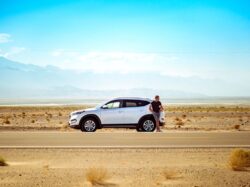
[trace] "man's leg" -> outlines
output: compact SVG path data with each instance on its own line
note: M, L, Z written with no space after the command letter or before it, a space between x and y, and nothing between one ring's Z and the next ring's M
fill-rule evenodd
M162 131L160 129L160 125L159 120L156 120L156 128L157 132L158 132Z

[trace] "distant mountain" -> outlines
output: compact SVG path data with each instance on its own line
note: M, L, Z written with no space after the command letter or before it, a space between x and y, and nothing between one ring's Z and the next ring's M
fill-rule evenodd
M220 95L220 92L225 94L225 90L232 90L232 85L236 90L237 86L218 80L208 80L195 77L191 77L187 78L183 77L175 77L160 75L156 73L131 73L127 74L82 72L81 73L70 70L63 70L54 66L49 66L43 67L30 64L26 64L15 62L0 56L0 98L55 98L59 97L72 98L103 98L121 96L132 96L151 97L157 94L167 98L191 98L204 97L207 95ZM237 95L237 92L228 92L228 93ZM213 91L217 89L217 93Z

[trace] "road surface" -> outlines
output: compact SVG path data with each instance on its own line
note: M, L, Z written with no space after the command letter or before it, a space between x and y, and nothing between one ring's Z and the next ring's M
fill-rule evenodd
M0 132L0 148L190 148L195 147L199 148L206 147L250 147L250 132L177 132L155 133L137 133L133 132L129 133L107 132L86 133L76 132Z

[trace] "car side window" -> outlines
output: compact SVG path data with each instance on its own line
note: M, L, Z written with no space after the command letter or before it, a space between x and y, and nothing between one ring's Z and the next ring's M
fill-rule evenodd
M115 101L113 102L107 103L106 105L108 109L119 108L120 106L120 101Z

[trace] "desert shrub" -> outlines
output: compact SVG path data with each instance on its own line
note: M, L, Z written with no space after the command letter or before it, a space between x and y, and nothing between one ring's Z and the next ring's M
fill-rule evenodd
M7 166L8 165L3 157L0 156L0 166Z
M5 124L11 124L10 120L8 119L10 118L5 118L3 122Z
M42 167L45 169L49 169L49 165L47 164Z
M184 125L184 122L181 120L180 120L176 122L176 125L179 126L179 127Z
M188 116L184 114L183 113L182 117L185 118Z
M245 168L250 166L250 151L246 151L242 149L236 149L232 151L228 162L229 162L229 166L230 166L232 170L238 171L240 170L244 170Z
M167 180L174 179L178 177L178 172L176 170L164 169L162 173L162 175L166 181Z
M54 117L53 116L53 115L49 113L46 115L50 118Z
M58 115L61 116L62 116L62 113L60 111Z
M109 175L107 170L104 168L89 168L86 173L86 177L87 181L91 183L93 185L103 185L107 183L107 181L110 177L110 175Z
M241 129L240 128L240 125L234 125L234 127L233 128L237 130Z
M176 116L175 121L180 121L181 119L177 117Z
M35 123L35 120L32 120L31 123Z
M69 128L68 124L63 124L61 127L62 130L65 130Z

